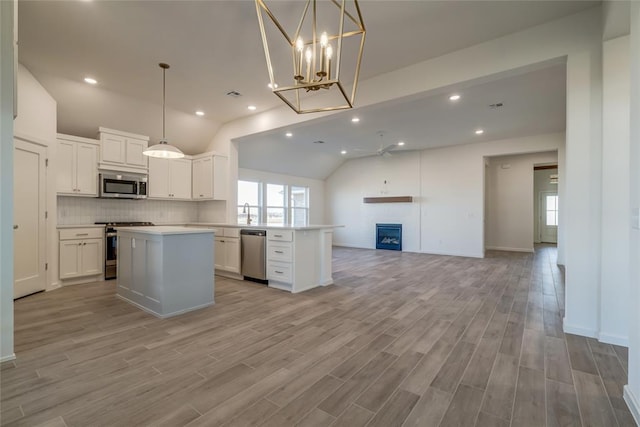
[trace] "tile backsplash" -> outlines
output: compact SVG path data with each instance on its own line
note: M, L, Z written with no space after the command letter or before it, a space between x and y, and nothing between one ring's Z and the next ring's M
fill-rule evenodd
M184 201L138 200L121 200L58 196L57 201L58 225L92 224L98 222L148 221L159 224L166 223L180 223L197 222L199 218L199 203ZM225 202L212 202L221 204L224 206Z

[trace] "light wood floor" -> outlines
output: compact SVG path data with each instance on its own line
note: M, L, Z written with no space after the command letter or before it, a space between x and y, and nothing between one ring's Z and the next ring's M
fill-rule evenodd
M627 349L563 333L561 327L564 292L563 274L555 265L556 248L540 246L535 254L491 252L485 260L380 251L337 248L334 253L334 286L294 295L246 282L217 278L216 306L167 320L159 320L115 298L113 282L75 286L18 300L15 305L16 361L1 364L1 414L3 426L134 426L139 425L188 426L401 426L628 426L635 425L622 398L622 385L626 383Z

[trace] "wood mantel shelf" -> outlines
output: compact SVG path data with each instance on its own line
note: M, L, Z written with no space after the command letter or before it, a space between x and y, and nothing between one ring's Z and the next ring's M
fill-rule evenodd
M388 196L386 197L364 197L363 200L364 203L409 203L413 202L413 196Z

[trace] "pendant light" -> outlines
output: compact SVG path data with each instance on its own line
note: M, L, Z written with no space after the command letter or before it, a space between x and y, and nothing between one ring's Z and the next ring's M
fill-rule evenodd
M166 91L165 74L166 70L171 66L165 63L158 64L163 71L163 88L162 111L162 139L156 144L149 147L143 151L143 154L151 157L172 159L184 157L184 153L176 147L169 144L168 143L165 136L165 117L166 113L165 100Z

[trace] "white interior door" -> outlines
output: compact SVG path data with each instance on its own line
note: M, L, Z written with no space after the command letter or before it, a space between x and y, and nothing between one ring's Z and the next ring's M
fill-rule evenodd
M14 299L44 290L46 286L46 274L45 270L46 256L46 224L45 220L46 204L46 147L20 140L14 140L15 144L14 155Z
M558 197L557 192L544 191L540 192L539 209L540 211L538 216L539 220L539 225L540 241L544 243L557 243L558 211Z

